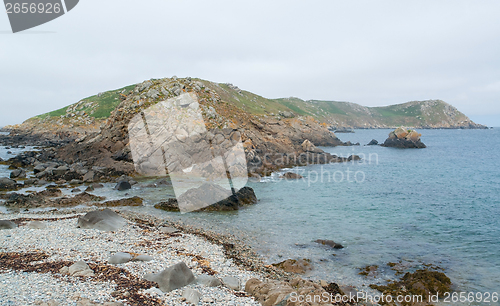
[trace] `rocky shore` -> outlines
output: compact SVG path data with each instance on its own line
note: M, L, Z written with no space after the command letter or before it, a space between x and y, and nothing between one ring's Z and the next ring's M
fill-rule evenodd
M71 213L31 213L0 215L2 231L0 253L2 284L0 288L0 304L5 305L173 305L277 305L292 292L324 294L339 286L318 282L306 281L273 266L265 266L258 256L234 237L220 235L176 223L123 211L117 214L111 210L103 216L103 211L93 211L84 215L85 210L76 210ZM102 228L103 223L112 222L116 228ZM285 305L310 305L302 303L289 303ZM271 293L266 293L261 286L266 286ZM6 222L12 225L5 227Z

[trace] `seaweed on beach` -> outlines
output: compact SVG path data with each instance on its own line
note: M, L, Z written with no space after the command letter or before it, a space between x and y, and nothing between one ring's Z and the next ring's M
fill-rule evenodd
M123 268L118 268L109 264L93 263L88 263L89 267L94 271L95 276L88 277L88 279L98 282L114 282L116 285L116 290L112 295L117 299L126 301L128 305L137 306L158 306L162 305L162 301L158 299L145 295L140 294L139 291L143 289L146 290L157 285L154 283L137 277ZM0 265L3 270L12 270L25 272L46 273L53 273L56 278L60 277L59 270L64 267L70 266L74 263L69 261L45 262L39 262L50 257L44 253L8 253L0 252Z

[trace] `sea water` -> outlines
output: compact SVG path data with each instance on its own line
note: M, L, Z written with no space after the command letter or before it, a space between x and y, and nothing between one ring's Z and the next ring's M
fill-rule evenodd
M362 146L322 148L327 152L346 157L354 153L363 157L363 162L314 165L285 170L248 185L254 189L260 202L235 212L215 213L204 212L183 214L160 211L151 207L155 202L172 196L172 189L144 189L137 185L127 192L129 196L138 195L145 198L147 206L133 209L179 220L202 227L238 236L255 249L267 263L275 263L290 258L306 258L312 261L314 268L306 277L353 285L362 290L368 290L368 284L382 284L396 276L386 263L399 262L414 270L429 264L439 267L451 278L455 290L466 292L500 292L500 168L497 163L500 159L500 129L484 130L422 130L422 140L428 147L424 149L399 149L364 145L374 138L383 143L390 130L358 130L354 133L337 134L342 141L360 142ZM369 265L379 265L379 274L369 278L359 275L360 269ZM335 250L313 242L318 239L330 239L343 245L345 249ZM124 196L117 191L111 190L111 185L93 192L112 199ZM286 171L299 172L305 177L301 180L281 180L279 175ZM0 171L8 173L4 165Z

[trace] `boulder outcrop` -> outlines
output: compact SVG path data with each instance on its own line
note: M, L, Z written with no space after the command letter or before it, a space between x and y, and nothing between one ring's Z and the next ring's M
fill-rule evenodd
M426 148L426 145L420 141L421 134L414 130L402 127L400 127L389 133L389 136L381 146L387 147L406 148Z

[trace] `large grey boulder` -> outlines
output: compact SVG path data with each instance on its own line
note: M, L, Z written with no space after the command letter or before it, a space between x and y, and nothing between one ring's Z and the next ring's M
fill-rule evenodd
M114 231L119 229L126 224L126 220L120 216L116 213L109 209L104 209L90 212L83 216L78 219L77 227L87 229L98 229L104 231Z
M0 220L0 230L3 229L13 229L17 227L17 224L11 221L7 220Z
M70 170L67 166L61 166L53 170L52 171L53 175L60 176L64 175L64 174Z
M161 290L166 293L176 289L178 289L188 285L195 281L195 277L191 271L184 262L180 262L167 268L163 271L159 273L149 274L145 275L145 279L149 281L156 282Z

